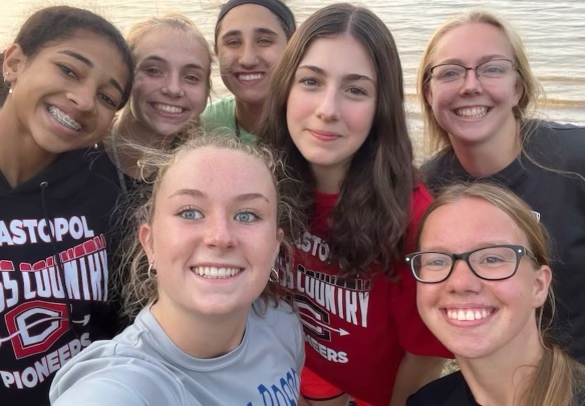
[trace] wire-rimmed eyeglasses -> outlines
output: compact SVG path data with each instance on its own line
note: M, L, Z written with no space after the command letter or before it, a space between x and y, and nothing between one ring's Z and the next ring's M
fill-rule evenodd
M472 271L478 278L491 281L508 279L516 273L522 256L527 256L534 261L538 262L532 253L522 246L516 245L493 245L458 254L435 251L426 251L411 253L405 257L415 278L421 283L440 283L449 278L458 260L464 260Z
M465 79L469 71L474 70L478 80L487 79L499 79L505 76L510 72L516 69L516 66L514 62L508 59L493 59L479 64L475 67L466 67L462 65L449 63L450 64L441 64L431 67L430 70L431 77L442 83L450 83Z

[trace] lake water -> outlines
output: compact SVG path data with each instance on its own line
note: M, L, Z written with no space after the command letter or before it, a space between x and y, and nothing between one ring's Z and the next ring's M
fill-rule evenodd
M404 71L410 124L414 137L419 141L422 128L419 108L415 96L415 85L416 71L420 57L429 38L436 28L449 17L471 7L480 6L496 10L511 21L520 31L527 47L532 67L545 89L546 97L542 104L545 116L556 120L581 123L585 123L585 2L581 0L504 0L482 1L458 0L370 0L364 3L378 15L389 27L399 48ZM72 0L65 2L30 0L4 0L0 17L0 44L6 45L12 40L21 23L31 11L48 5L67 4L84 7L101 14L108 18L124 31L134 22L171 11L183 12L194 21L209 41L213 41L213 30L221 2L213 0ZM299 24L316 10L333 2L325 0L290 0L286 3L292 8ZM215 98L224 95L226 91L217 73L214 77Z

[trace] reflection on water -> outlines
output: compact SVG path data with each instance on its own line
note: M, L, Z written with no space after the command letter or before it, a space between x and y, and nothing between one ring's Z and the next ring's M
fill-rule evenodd
M532 68L543 85L546 95L542 110L545 116L556 120L585 123L585 25L583 18L585 14L585 2L581 0L536 0L530 1L506 0L368 0L367 5L383 19L393 33L399 49L404 70L408 110L411 114L411 125L416 137L422 126L415 91L416 71L421 54L432 33L445 19L470 7L477 6L489 7L504 15L520 30L528 50ZM209 41L213 41L213 30L220 2L215 0L72 0L65 3L91 9L107 17L125 31L134 21L171 11L179 11L192 18ZM8 0L3 2L0 17L0 43L5 44L13 38L19 24L32 9L47 5L60 4L52 0ZM300 22L317 9L333 2L328 0L287 0ZM226 92L215 68L214 83L214 97L221 97Z

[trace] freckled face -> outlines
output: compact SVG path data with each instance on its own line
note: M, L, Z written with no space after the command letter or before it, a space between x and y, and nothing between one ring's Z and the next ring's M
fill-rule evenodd
M266 285L282 239L282 230L278 229L276 222L276 191L271 175L264 163L242 152L212 147L202 147L182 155L165 174L155 200L155 214L151 225L142 225L141 240L151 261L155 260L159 295L157 306L165 308L164 312L180 311L210 316L216 316L247 312L251 303L260 295Z
M482 358L498 353L519 351L530 342L539 342L534 310L541 306L546 299L550 277L550 269L545 266L538 267L525 255L520 261L517 273L509 279L494 281L483 280L474 275L464 261L458 261L450 277L444 282L433 284L417 283L417 301L419 312L424 322L443 344L459 358ZM530 249L525 236L508 215L487 201L475 198L464 198L440 207L431 213L425 223L420 241L421 251L437 251L453 253L460 253L491 245L501 244L520 245ZM475 320L466 320L458 316L472 312Z
M131 100L132 113L146 128L163 136L173 135L181 131L193 120L197 120L205 107L209 91L207 79L211 61L205 40L195 33L167 27L150 30L138 41L134 53L137 63L136 77Z

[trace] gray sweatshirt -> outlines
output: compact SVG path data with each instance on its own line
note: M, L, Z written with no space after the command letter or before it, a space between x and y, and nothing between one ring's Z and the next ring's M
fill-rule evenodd
M245 406L268 405L295 405L298 399L300 382L299 375L304 359L302 330L296 314L288 305L281 303L278 308L268 307L265 315L259 316L252 308L249 313L246 330L241 344L228 354L212 359L199 359L186 354L173 343L152 315L149 308L143 309L133 324L112 340L95 342L71 360L59 371L51 387L50 394L51 404L55 406L84 406L89 405L118 406L187 406L240 405ZM256 302L257 308L264 309L263 304Z

